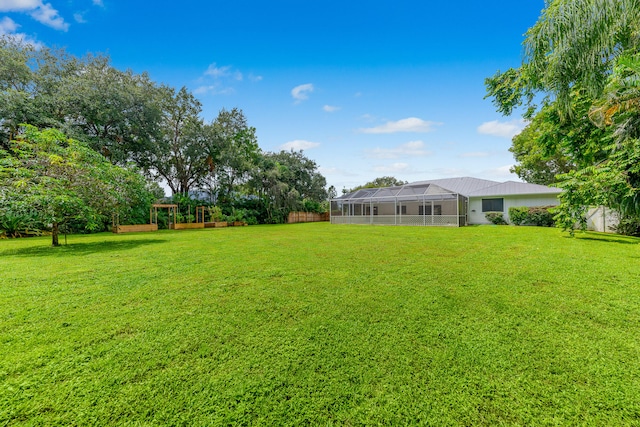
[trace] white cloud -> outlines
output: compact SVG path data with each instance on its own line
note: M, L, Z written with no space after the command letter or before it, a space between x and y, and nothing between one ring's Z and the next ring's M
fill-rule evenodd
M314 88L313 84L309 83L294 87L291 91L291 95L296 101L298 103L304 100L308 99L308 94L313 92Z
M42 47L42 44L34 39L23 33L16 33L16 30L21 26L8 17L3 17L5 18L0 19L0 36L7 36L19 42L26 44L32 45L34 48L39 49Z
M18 12L27 13L34 19L43 24L58 30L67 31L69 26L59 14L59 12L49 3L45 3L41 0L2 0L0 3L0 12Z
M380 173L392 173L405 172L410 168L409 164L405 163L392 163L394 164L383 166L377 166L373 168L374 171Z
M87 21L84 17L84 13L78 12L73 14L74 20L78 23L87 23Z
M510 139L519 134L526 125L525 121L521 119L517 120L513 120L508 122L501 122L497 120L483 123L476 129L478 133L506 138Z
M243 74L237 70L233 70L230 65L219 67L213 62L207 69L204 73L205 76L210 76L216 79L224 78L229 77L236 80L241 81L243 80Z
M2 0L0 3L0 11L26 11L31 10L36 8L42 4L41 0Z
M370 134L385 134L401 132L419 132L423 133L432 131L434 126L441 124L436 122L426 121L413 117L408 118L395 121L388 121L386 124L371 128L360 128L358 132Z
M324 111L327 112L333 112L337 111L341 109L341 107L336 106L324 105L323 108Z
M193 90L194 94L199 95L205 94L216 89L216 86L214 85L208 85L210 86L202 85L204 86L200 86Z
M304 140L293 140L281 145L279 148L283 150L292 150L296 151L301 150L306 150L314 148L319 146L322 144L318 143Z
M230 65L220 66L212 62L197 81L201 85L194 90L194 94L199 95L209 94L214 95L226 95L235 93L235 89L232 85L236 82L244 81L244 74ZM249 79L255 82L260 81L263 77L250 74Z
M432 152L425 149L425 145L423 141L418 140L416 141L411 141L393 148L388 149L386 148L377 148L370 150L366 150L366 154L368 158L389 159L393 159L403 157L424 157L432 154Z
M478 158L490 156L488 152L465 152L467 153L463 153L458 157L465 158Z
M203 85L196 88L193 92L197 95L204 95L208 94L215 95L226 95L230 94L235 93L235 89L231 87L222 87L216 83L212 85Z
M4 17L0 22L0 35L8 35L14 33L20 26L14 21L10 18L8 17Z
M376 121L376 117L370 114L363 114L358 118L369 123L374 123L372 122Z
M357 176L359 175L352 170L346 170L334 167L325 167L319 166L318 171L324 176L330 175L335 176L345 176L350 177ZM353 186L357 185L359 184L353 184L355 185Z
M103 0L93 0L93 4L97 6L104 7L104 3Z
M58 15L58 11L53 8L50 3L43 4L31 12L31 16L39 22L43 24L51 27L58 30L67 31L70 25L66 23L62 17Z

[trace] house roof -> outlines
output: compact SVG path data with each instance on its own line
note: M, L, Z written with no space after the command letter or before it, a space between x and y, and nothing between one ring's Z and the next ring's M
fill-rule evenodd
M362 199L378 199L385 202L386 199L393 200L397 197L411 198L413 196L422 196L427 199L432 198L440 200L444 198L453 196L456 192L432 183L415 183L411 184L406 184L402 186L375 188L368 188L360 189L350 193L344 194L336 199L347 199L351 200Z
M559 194L562 190L558 188L535 184L512 181L503 182L467 177L461 177L459 178L451 178L423 181L416 182L408 185L432 183L452 191L468 197L497 196L547 194Z
M468 197L476 197L522 195L558 195L562 189L542 185L511 181L503 182L467 177L420 181L414 182L402 186L378 188L367 188L358 190L354 192L342 195L337 199L367 199L374 198L378 199L417 195L440 195L456 193Z
M488 180L469 177L460 177L458 178L449 178L432 180L420 181L408 184L409 185L434 184L451 191L466 196L471 193L481 189L500 184L500 182Z
M508 181L503 183L499 183L496 185L478 189L468 194L469 197L492 196L524 195L549 194L557 195L563 191L559 188L551 187L536 184Z

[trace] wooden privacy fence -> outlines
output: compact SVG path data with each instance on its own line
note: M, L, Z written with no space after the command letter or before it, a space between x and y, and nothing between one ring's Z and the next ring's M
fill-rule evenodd
M329 212L322 213L304 212L290 212L288 218L288 223L314 222L329 221Z

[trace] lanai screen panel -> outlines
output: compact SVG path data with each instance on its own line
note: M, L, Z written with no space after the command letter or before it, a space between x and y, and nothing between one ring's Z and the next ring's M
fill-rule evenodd
M413 225L429 226L427 225L454 226L466 225L466 212L467 198L433 184L421 184L419 185L406 185L399 187L389 187L377 189L362 189L342 196L331 201L331 223L356 224Z

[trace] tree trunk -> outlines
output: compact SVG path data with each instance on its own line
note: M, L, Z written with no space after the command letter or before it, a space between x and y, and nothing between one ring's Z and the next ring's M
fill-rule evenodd
M59 240L58 238L59 234L58 223L53 223L52 230L52 246L55 247L59 246Z

